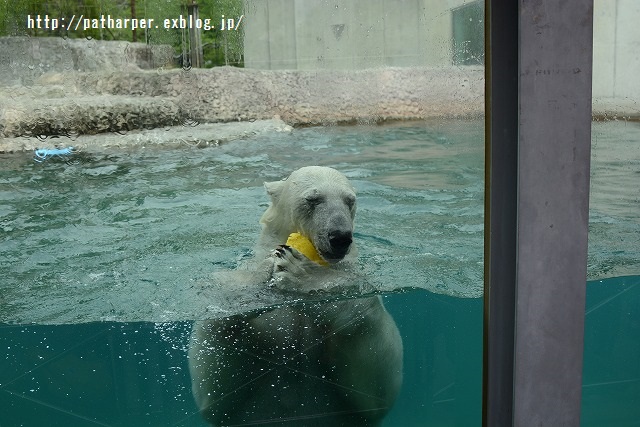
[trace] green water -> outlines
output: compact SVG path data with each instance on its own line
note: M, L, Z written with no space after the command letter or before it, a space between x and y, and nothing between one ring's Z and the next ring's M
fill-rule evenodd
M640 274L640 123L616 121L613 122L594 123L592 130L592 148L588 268L588 279L595 280L604 278L636 275Z
M442 121L435 123L297 129L290 134L274 134L204 149L140 149L117 152L86 151L67 161L34 162L31 154L0 156L0 338L0 426L38 425L65 426L202 426L191 396L186 354L192 320L215 316L220 317L287 301L263 289L247 295L216 286L202 297L212 272L231 269L248 256L259 232L258 220L268 203L261 183L281 179L298 166L317 164L339 168L351 179L359 193L355 240L359 247L362 271L371 276L400 330L404 345L404 384L397 402L386 418L384 426L480 426L481 409L483 182L483 130L481 122ZM592 165L591 227L586 319L583 426L633 426L640 417L640 340L640 207L636 180L640 162L634 143L640 140L640 126L621 123L607 123L594 126L594 161Z
M73 325L48 326L6 325L0 328L0 408L0 426L203 426L192 398L186 357L191 322L156 323L144 322L93 322ZM399 398L385 420L384 426L481 426L481 408L482 300L456 298L418 290L384 297L385 304L400 329L404 347L404 382ZM637 426L640 410L640 277L628 277L588 283L582 426Z
M1 210L3 237L0 247L0 291L5 295L0 322L71 323L95 321L173 321L231 314L236 310L262 307L269 296L235 295L230 287L220 287L204 301L197 293L212 271L234 268L238 261L249 255L261 228L257 222L269 203L262 183L282 179L299 166L318 164L336 167L349 177L359 193L355 235L362 265L381 292L418 287L453 296L478 297L482 295L483 217L483 129L481 121L379 127L375 126L298 129L290 134L279 133L205 149L186 147L182 150L143 149L114 153L83 152L69 164L59 160L41 163L34 162L31 154L0 156Z

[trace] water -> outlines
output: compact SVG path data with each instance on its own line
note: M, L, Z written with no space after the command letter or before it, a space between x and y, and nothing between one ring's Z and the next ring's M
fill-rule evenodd
M635 275L640 274L640 123L616 121L613 122L594 123L592 134L592 147L590 213L588 276L590 280L612 277Z
M640 123L613 121L594 124L592 130L592 148L588 272L587 297L585 323L585 345L583 379L582 419L581 426L639 426L640 412L640 349L638 337L640 337L640 199Z
M334 166L349 176L359 193L355 240L360 248L360 259L381 292L422 287L443 294L478 298L482 293L483 167L482 122L467 123L415 124L410 126L309 128L204 149L186 148L181 150L135 149L113 153L82 153L70 165L61 160L34 163L31 155L4 155L0 165L3 240L0 244L0 290L4 296L0 322L52 324L98 321L177 321L231 314L239 309L261 308L269 296L237 295L232 287L207 285L212 271L231 269L250 253L260 231L258 220L269 203L262 182L280 180L302 165L315 164ZM204 286L210 294L204 299L198 296Z
M261 183L280 179L294 169L307 163L334 166L347 174L359 192L356 236L363 271L371 276L401 332L404 346L404 384L397 402L386 418L384 426L479 426L481 414L483 175L483 131L481 122L442 121L378 126L339 127L299 129L290 134L274 134L203 149L134 149L117 152L85 151L67 163L59 160L35 163L31 155L0 155L0 323L0 408L0 426L37 425L66 426L203 426L192 397L186 354L192 320L230 315L288 301L264 289L249 294L213 284L210 273L232 269L249 256L259 230L258 220L268 203ZM640 231L638 186L632 184L640 164L636 143L640 138L640 126L622 123L594 124L589 266L586 318L583 426L633 426L640 417L640 349L637 344L640 333Z
M587 427L612 426L637 426L640 419L640 339L640 275L624 277L612 278L588 283L585 325L585 340L582 400L582 426Z
M96 322L73 325L7 326L0 328L0 345L2 360L0 367L0 426L41 426L45 419L48 426L203 426L191 396L186 354L191 322L158 323L144 322L121 323ZM482 300L450 297L419 290L385 297L385 303L400 329L404 345L405 360L403 388L396 404L386 418L385 426L479 426L481 413ZM636 426L640 415L639 333L640 277L605 280L588 284L582 426Z

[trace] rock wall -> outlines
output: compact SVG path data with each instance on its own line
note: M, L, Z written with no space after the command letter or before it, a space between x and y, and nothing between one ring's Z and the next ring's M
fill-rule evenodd
M479 68L381 68L358 71L320 70L316 71L254 70L229 67L184 70L170 67L172 52L167 46L150 47L143 44L50 38L9 38L0 38L0 138L63 136L119 132L188 124L265 120L277 117L292 125L305 125L366 122L373 123L388 120L422 119L434 117L466 117L482 115L483 110L483 70Z
M291 124L317 124L330 122L375 121L394 119L411 119L440 116L466 116L482 113L483 74L481 70L396 68L387 68L358 71L268 71L241 69L229 67L220 67L211 69L174 70L160 73L139 72L130 74L124 80L118 75L103 76L95 74L78 75L78 84L87 90L97 94L157 96L167 97L178 104L183 115L194 120L211 122L268 118L278 115Z
M186 70L171 68L172 51L170 47L128 43L52 38L10 38L0 38L0 152L3 138L61 136L121 132L187 124L264 120L278 117L290 125L306 125L348 123L373 123L389 120L426 119L440 117L477 117L484 113L484 69L475 67L424 68L379 68L357 71L337 70L298 71L241 69L230 67ZM614 99L595 102L594 118L611 119L640 120L639 105Z
M7 137L70 134L86 134L158 127L183 123L243 121L269 119L277 116L291 125L302 125L365 122L373 123L388 120L422 119L433 117L464 117L481 115L483 108L483 72L477 69L386 68L352 72L346 71L265 71L221 67L211 69L132 71L47 73L36 80L31 87L17 86L0 88L0 136Z
M171 66L173 59L173 47L166 45L147 45L143 43L134 43L123 41L105 41L81 39L66 39L58 37L0 37L0 86L15 85L25 85L29 86L37 82L38 78L47 73L78 71L121 71L131 69L155 69L161 67Z

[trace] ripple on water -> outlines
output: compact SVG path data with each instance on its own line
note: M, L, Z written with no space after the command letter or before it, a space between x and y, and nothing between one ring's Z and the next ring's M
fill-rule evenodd
M29 154L2 155L0 166L0 260L1 321L67 323L109 320L175 321L221 315L283 302L287 299L263 289L240 289L212 281L212 273L228 271L247 258L260 230L258 221L268 202L262 183L284 178L290 171L304 165L315 164L337 167L351 179L359 195L355 240L359 247L360 268L381 293L417 288L458 297L474 298L482 295L483 231L483 130L481 121L440 123L426 123L298 129L290 133L264 133L239 141L201 149L185 146L178 149L133 149L125 153L83 153L76 163L54 162L35 163ZM594 151L589 268L590 279L638 273L640 263L640 212L638 186L620 185L620 174L640 169L640 158L630 142L640 140L640 128L607 125L593 128L598 142ZM624 160L613 152L618 145L623 147ZM616 201L608 196L615 191Z

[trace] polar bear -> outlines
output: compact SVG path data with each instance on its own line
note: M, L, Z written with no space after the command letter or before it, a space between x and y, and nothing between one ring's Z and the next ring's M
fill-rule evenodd
M328 426L377 426L395 401L402 382L402 341L396 325L378 296L359 299L344 299L321 303L306 303L262 310L225 319L195 322L190 345L189 362L193 394L201 414L211 425ZM330 291L335 285L354 281L355 275L346 267L356 254L353 233L356 204L355 192L345 175L329 167L310 166L299 169L283 181L264 183L272 202L261 219L263 229L256 248L256 265L251 278L257 286L274 286L286 292ZM309 239L330 266L320 266L284 243L291 232L298 232ZM245 272L236 276L239 281L248 280Z

